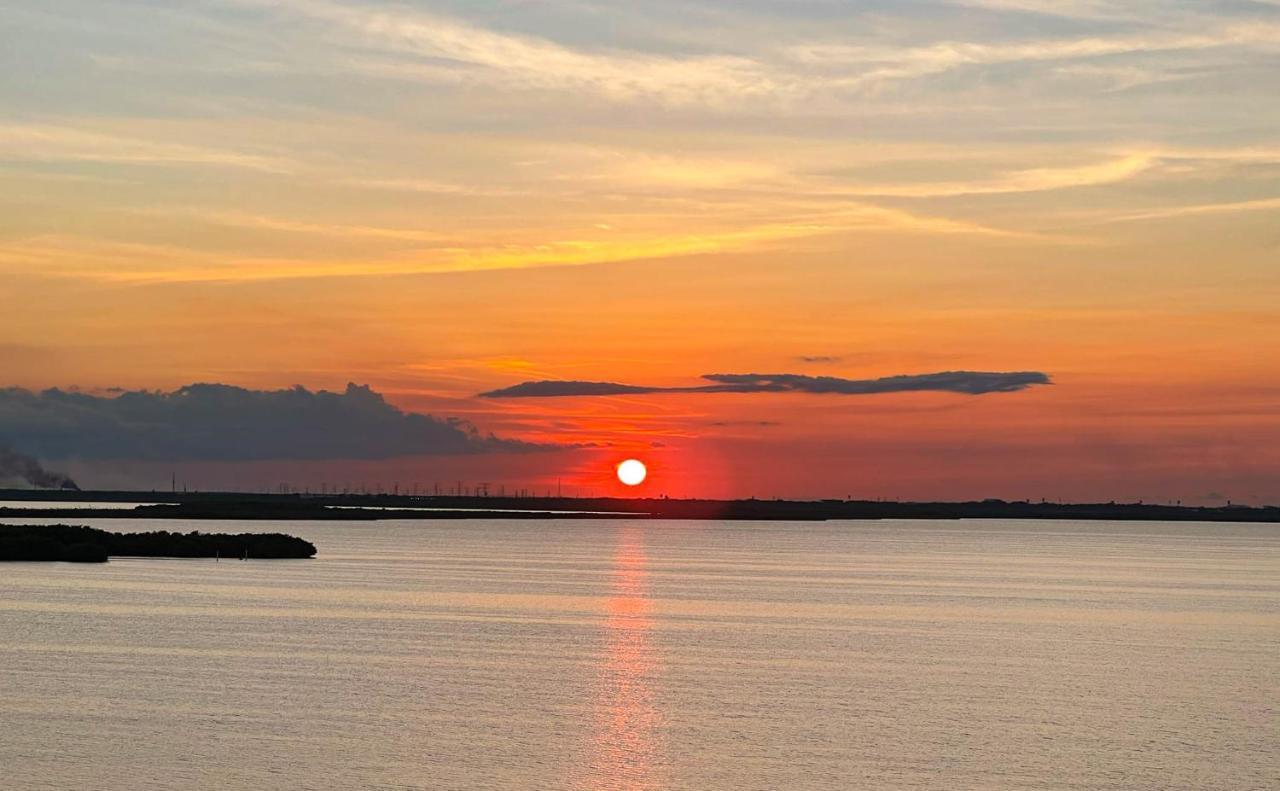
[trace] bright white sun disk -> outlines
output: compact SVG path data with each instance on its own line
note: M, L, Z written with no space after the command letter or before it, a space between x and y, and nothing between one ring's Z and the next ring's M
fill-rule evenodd
M645 465L637 459L628 459L617 465L617 476L622 483L629 486L634 486L638 485L644 481L647 475L647 470Z

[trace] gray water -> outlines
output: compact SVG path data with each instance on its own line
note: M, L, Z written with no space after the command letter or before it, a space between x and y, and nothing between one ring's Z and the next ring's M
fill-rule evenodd
M942 522L717 523L475 520L437 522L201 523L180 529L285 531L314 540L321 554L312 561L113 559L108 565L8 564L0 565L0 787L7 789L645 789L1224 789L1280 789L1280 528L1264 525L960 521ZM106 529L176 529L172 523L100 519Z

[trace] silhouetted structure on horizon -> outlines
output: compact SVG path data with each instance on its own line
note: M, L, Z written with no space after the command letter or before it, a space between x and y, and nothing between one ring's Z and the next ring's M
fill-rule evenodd
M1022 519L1280 522L1280 507L1218 506L1213 507L1128 503L1051 503L990 499L966 502L908 502L841 500L719 500L651 498L597 498L466 496L252 494L231 492L171 493L159 496L153 492L70 492L0 489L0 500L37 501L166 502L123 509L0 508L0 517L29 516L102 518L241 519L349 519L577 518L769 520L783 521L894 519Z

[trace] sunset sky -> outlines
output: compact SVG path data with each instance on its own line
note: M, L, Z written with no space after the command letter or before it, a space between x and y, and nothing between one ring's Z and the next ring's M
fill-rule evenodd
M168 486L171 474L197 488L478 483L618 495L613 464L633 455L651 466L640 495L1280 502L1280 2L1032 0L787 0L384 2L320 0L9 0L0 18L0 372L0 439L96 486ZM863 380L958 371L1040 375L986 392L987 383L864 385ZM632 385L626 392L502 398L501 390L544 380ZM232 384L183 413L170 393L192 383ZM292 433L273 438L266 392L300 386L279 419ZM717 373L781 376L740 393L710 386ZM259 427L245 444L209 442L252 423ZM806 376L856 381L823 393ZM299 440L310 431L335 433L332 443ZM320 389L340 393L311 410Z

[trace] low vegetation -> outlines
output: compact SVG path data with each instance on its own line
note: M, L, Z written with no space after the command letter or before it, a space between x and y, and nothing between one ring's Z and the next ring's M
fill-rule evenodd
M159 531L143 533L114 533L84 526L60 525L44 526L22 525L0 525L0 561L38 561L105 562L111 556L202 558L300 559L313 557L317 552L314 544L299 538L279 533L257 534L253 533L229 534Z

